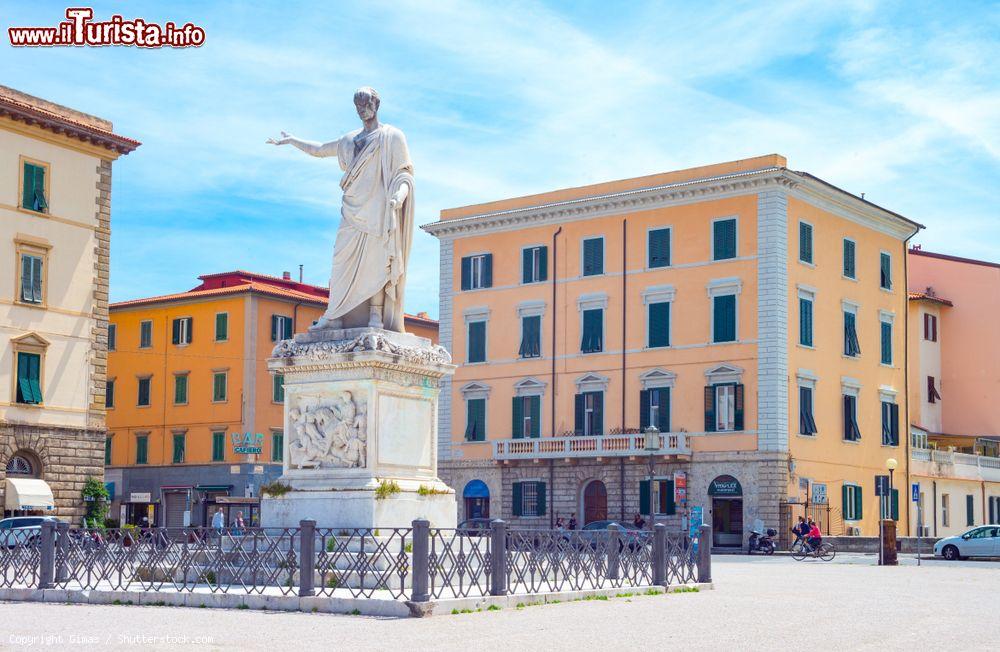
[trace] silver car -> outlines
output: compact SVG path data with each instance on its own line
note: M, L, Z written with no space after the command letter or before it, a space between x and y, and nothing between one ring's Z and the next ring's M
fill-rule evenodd
M956 560L968 557L1000 557L1000 525L986 525L974 527L960 535L947 537L940 540L934 545L934 555L949 560Z
M0 520L0 546L11 548L33 543L39 537L42 523L46 521L58 522L58 518L47 516L27 516L23 517L13 517Z

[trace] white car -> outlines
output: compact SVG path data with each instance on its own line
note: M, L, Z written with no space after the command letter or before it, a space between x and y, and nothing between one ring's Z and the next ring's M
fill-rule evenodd
M1000 525L987 525L974 527L960 535L943 538L934 545L934 555L949 560L955 560L967 557L1000 557Z
M17 547L34 541L40 535L41 525L44 521L59 522L55 517L43 516L28 516L26 517L13 517L0 520L0 545L9 548Z

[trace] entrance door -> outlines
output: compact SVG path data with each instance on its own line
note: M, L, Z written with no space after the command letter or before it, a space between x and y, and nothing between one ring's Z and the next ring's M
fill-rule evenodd
M607 493L605 485L602 481L594 480L587 484L584 490L584 524L596 521L607 520Z
M165 527L184 527L184 519L187 508L187 496L186 492L164 492L165 512Z
M717 547L733 547L738 548L742 546L743 513L743 498L713 498L712 505L713 545Z

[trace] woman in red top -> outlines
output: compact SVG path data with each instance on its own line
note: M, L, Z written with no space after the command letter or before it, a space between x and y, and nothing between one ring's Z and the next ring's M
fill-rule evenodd
M807 541L813 550L818 548L822 541L822 535L818 525L810 517L809 522L810 529L807 537Z

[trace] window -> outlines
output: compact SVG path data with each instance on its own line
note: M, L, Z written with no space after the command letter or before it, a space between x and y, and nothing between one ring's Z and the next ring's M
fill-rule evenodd
M843 397L843 422L844 426L843 439L847 441L860 441L861 437L857 421L857 397L853 395L845 395Z
M844 521L855 521L862 520L863 516L863 496L862 487L858 485L844 483L842 490L842 512Z
M293 336L293 322L291 317L280 315L271 315L271 331L270 333L271 341L277 341L289 339Z
M466 400L467 422L465 436L466 441L485 441L486 437L486 398L471 398Z
M175 464L183 463L185 458L185 434L181 433L173 433L173 449L172 462Z
M581 353L588 353L601 352L603 349L603 308L582 310L582 320L583 332L581 342Z
M883 400L881 403L882 445L889 446L899 446L899 418L898 405L892 402Z
M880 287L883 289L890 290L892 289L891 266L891 257L889 253L883 252L880 255Z
M461 290L472 290L492 287L492 254L480 254L478 255L463 257L461 261Z
M575 399L574 431L576 435L593 436L603 434L603 391L591 391L576 394Z
M176 374L174 377L174 405L183 405L188 403L188 374Z
M799 299L799 324L800 328L799 337L799 344L803 346L813 347L813 300L801 297Z
M811 387L799 386L799 412L800 428L799 433L803 435L813 435L818 432L813 414L813 390Z
M223 402L227 400L227 379L228 373L224 371L213 373L213 387L212 398L213 402Z
M110 379L106 381L105 406L107 409L114 408L115 394L115 379Z
M19 298L21 302L33 304L43 304L43 256L39 254L20 253L20 285Z
M880 516L883 520L886 519L899 520L899 490L895 488L891 490L888 500L884 496L880 497Z
M929 313L923 313L923 327L924 331L923 338L928 341L937 342L937 316Z
M927 376L927 397L928 403L935 403L939 400L941 400L941 396L936 388L935 383L935 378L932 376Z
M175 345L186 345L191 343L192 339L193 317L175 318L172 323L172 343Z
M46 177L47 167L43 164L23 160L22 174L22 184L21 207L25 209L44 213L48 210Z
M523 438L540 438L540 396L514 396L512 402L512 437L516 439Z
M105 465L110 465L112 462L112 445L113 445L111 436L107 436L105 442L104 461Z
M799 260L809 264L813 264L813 226L805 222L799 222Z
M148 464L148 435L136 435L136 464L141 465Z
M139 348L151 348L152 344L152 321L142 321L140 324L140 339Z
M854 241L849 239L843 239L843 276L850 279L856 279L856 245Z
M844 356L855 357L859 356L861 352L856 327L856 313L844 310Z
M486 361L486 321L475 321L468 323L468 346L467 363L478 363Z
M603 237L583 239L583 255L582 276L600 275L604 273L604 241Z
M736 331L736 296L732 294L730 295L719 295L713 297L713 343L735 342L737 338Z
M942 494L941 500L942 520L943 527L950 527L950 494Z
M647 347L652 348L665 347L670 346L670 302L661 302L657 303L650 303L647 307Z
M705 428L707 432L740 431L744 429L744 388L743 384L725 383L705 386Z
M16 402L22 404L41 404L43 400L41 386L41 353L19 352L17 354L17 373Z
M221 313L217 313L215 317L215 341L219 342L228 340L228 313L223 312Z
M519 356L522 358L531 358L540 357L540 347L541 335L540 330L541 316L535 315L533 316L524 316L521 320L521 343L519 349Z
M115 324L108 324L108 351L116 351L117 328Z
M284 439L283 435L283 431L272 431L271 454L271 462L283 462L283 443Z
M651 496L655 497L653 505L656 514L665 515L675 515L676 507L674 492L674 483L672 479L653 479L651 487L649 479L640 481L639 492L639 513L645 516L650 513L650 500Z
M220 461L224 461L225 451L225 432L217 431L212 433L212 461L216 462Z
M545 482L533 481L513 482L512 487L512 511L514 516L544 516L546 512L546 487Z
M670 387L657 388L645 389L640 391L640 428L644 430L651 425L656 426L660 432L670 432Z
M522 249L522 282L526 284L529 283L547 281L547 247L543 246L536 246Z
M150 405L151 385L151 378L149 377L138 378L137 399L137 406L142 407L146 407Z
M994 496L990 496L988 500L989 510L989 523L996 523L1000 518L1000 497Z
M892 365L892 323L887 321L881 321L880 325L881 343L881 348L880 363L886 365Z
M737 224L735 218L717 220L713 222L713 260L721 260L735 258L737 254Z
M967 494L966 499L966 516L967 526L975 526L974 501L974 495L970 494Z
M648 259L647 263L649 268L658 268L671 266L671 229L667 228L651 229L648 233L647 251Z
M272 375L272 401L276 403L283 403L285 394L284 390L283 375L279 374Z

